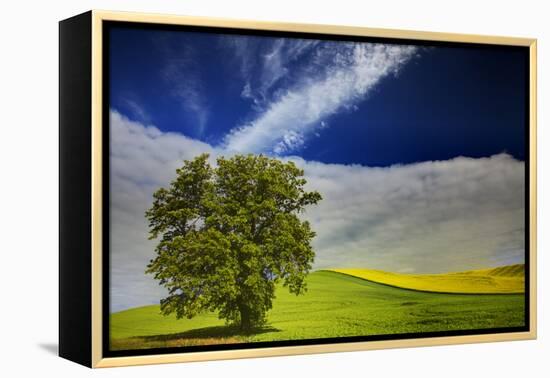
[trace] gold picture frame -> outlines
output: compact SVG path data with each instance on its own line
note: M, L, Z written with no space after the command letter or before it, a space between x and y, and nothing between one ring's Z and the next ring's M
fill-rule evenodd
M61 203L60 258L60 355L93 368L195 361L291 355L456 344L535 339L537 334L536 247L537 173L536 156L536 95L536 63L537 39L369 28L363 27L267 22L213 18L94 10L60 23L60 77L61 176L62 192L64 180L75 170L63 162L69 158L64 153L76 152L65 146L78 138L89 145L90 167L82 184L83 189L89 186L88 193L69 193L70 189L65 189L66 203ZM338 343L190 352L114 357L105 357L103 352L104 338L103 298L106 289L103 285L103 244L108 236L104 234L103 224L104 210L104 173L103 168L104 144L103 123L105 119L103 77L104 73L103 26L105 22L125 22L151 24L176 25L297 33L307 33L340 36L369 37L442 42L521 46L529 49L529 234L525 241L529 247L528 263L529 331L517 332ZM89 199L85 204L90 220L81 224L71 222L71 212L65 207L89 194ZM81 72L67 74L74 56L81 48L86 50L81 62L88 62ZM83 304L79 311L89 311L89 317L70 308L76 303L73 290L90 289L90 294L79 299ZM75 122L85 122L90 125L75 136L68 129ZM87 234L87 239L65 241L69 232ZM75 82L81 83L82 97L68 94ZM69 256L69 250L79 254L81 248L86 251L82 258ZM87 344L77 352L73 351L80 342ZM67 327L69 320L78 317L77 323ZM83 110L76 115L69 112L76 107ZM81 77L89 68L89 77ZM82 40L77 39L79 31L83 34Z

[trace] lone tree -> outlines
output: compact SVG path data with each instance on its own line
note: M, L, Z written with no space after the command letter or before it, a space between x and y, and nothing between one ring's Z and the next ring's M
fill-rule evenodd
M310 244L315 235L307 221L300 220L298 216L307 206L318 203L322 196L316 191L306 192L304 174L295 164L260 155L238 155L227 159L222 157L217 159L217 166L213 167L208 163L208 155L204 154L186 162L177 171L177 177L168 188L160 188L154 194L153 206L146 212L150 230L150 239L159 239L155 258L148 264L146 272L150 273L168 289L168 296L161 300L161 310L164 315L175 313L178 318L191 318L204 311L218 311L219 317L236 324L245 331L265 323L267 311L271 309L276 285L279 281L296 295L306 292L305 278L314 259L314 252Z

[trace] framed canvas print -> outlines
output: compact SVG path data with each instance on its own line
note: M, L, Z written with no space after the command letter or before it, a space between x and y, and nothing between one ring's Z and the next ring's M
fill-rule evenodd
M90 367L97 367L525 339L536 338L536 41L532 39L389 30L336 26L274 23L160 15L92 11L60 22L60 356Z

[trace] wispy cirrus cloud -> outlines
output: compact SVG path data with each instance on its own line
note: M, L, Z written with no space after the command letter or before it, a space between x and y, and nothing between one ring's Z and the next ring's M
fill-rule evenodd
M195 122L194 125L197 136L202 136L205 130L209 117L210 112L208 103L205 93L205 89L201 75L201 70L198 64L197 56L198 52L194 51L192 47L178 40L177 46L173 46L169 37L158 38L158 43L161 53L164 57L164 66L161 70L162 78L171 87L171 95L178 99L182 104L183 110L190 115Z
M244 83L241 93L241 97L252 100L255 110L265 110L264 106L270 102L279 87L292 79L290 66L298 59L304 55L310 53L320 41L305 39L295 39L254 37L243 38L236 36L226 36L220 40L223 46L230 49L237 64Z
M295 67L297 73L292 78L292 83L285 88L280 86L273 91L273 95L256 117L252 121L236 127L225 137L224 144L225 149L241 152L265 152L279 154L286 154L301 148L312 134L321 127L321 123L331 116L345 110L353 110L354 106L371 92L381 80L388 76L397 74L401 68L417 54L417 46L388 45L365 43L337 43L324 41L317 46L307 45L292 48L302 52L313 47L308 65ZM281 81L284 76L288 75L286 66L281 63L283 44L275 44L271 55L266 55L269 64L262 71L267 76L261 80L264 85L259 93L266 88L275 89L274 83ZM245 86L243 93L252 96L253 88ZM294 55L286 51L286 62Z
M133 117L141 122L148 124L151 122L151 117L149 113L144 109L142 105L135 100L130 97L126 97L121 100L123 108L126 108Z

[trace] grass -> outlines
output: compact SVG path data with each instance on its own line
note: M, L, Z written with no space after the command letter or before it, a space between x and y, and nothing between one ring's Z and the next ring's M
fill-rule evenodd
M394 273L375 270L363 269L336 269L330 270L337 272L346 274L375 282L400 288L442 293L496 294L523 293L525 285L524 280L524 264L512 265L489 269L452 273L419 275Z
M111 349L116 350L267 341L408 333L513 327L524 325L524 294L468 295L432 293L400 289L344 274L328 271L317 271L308 276L308 292L302 296L291 295L284 288L279 288L266 326L244 335L234 327L226 325L213 313L204 314L192 319L177 319L173 316L161 316L158 305L141 307L111 314Z

